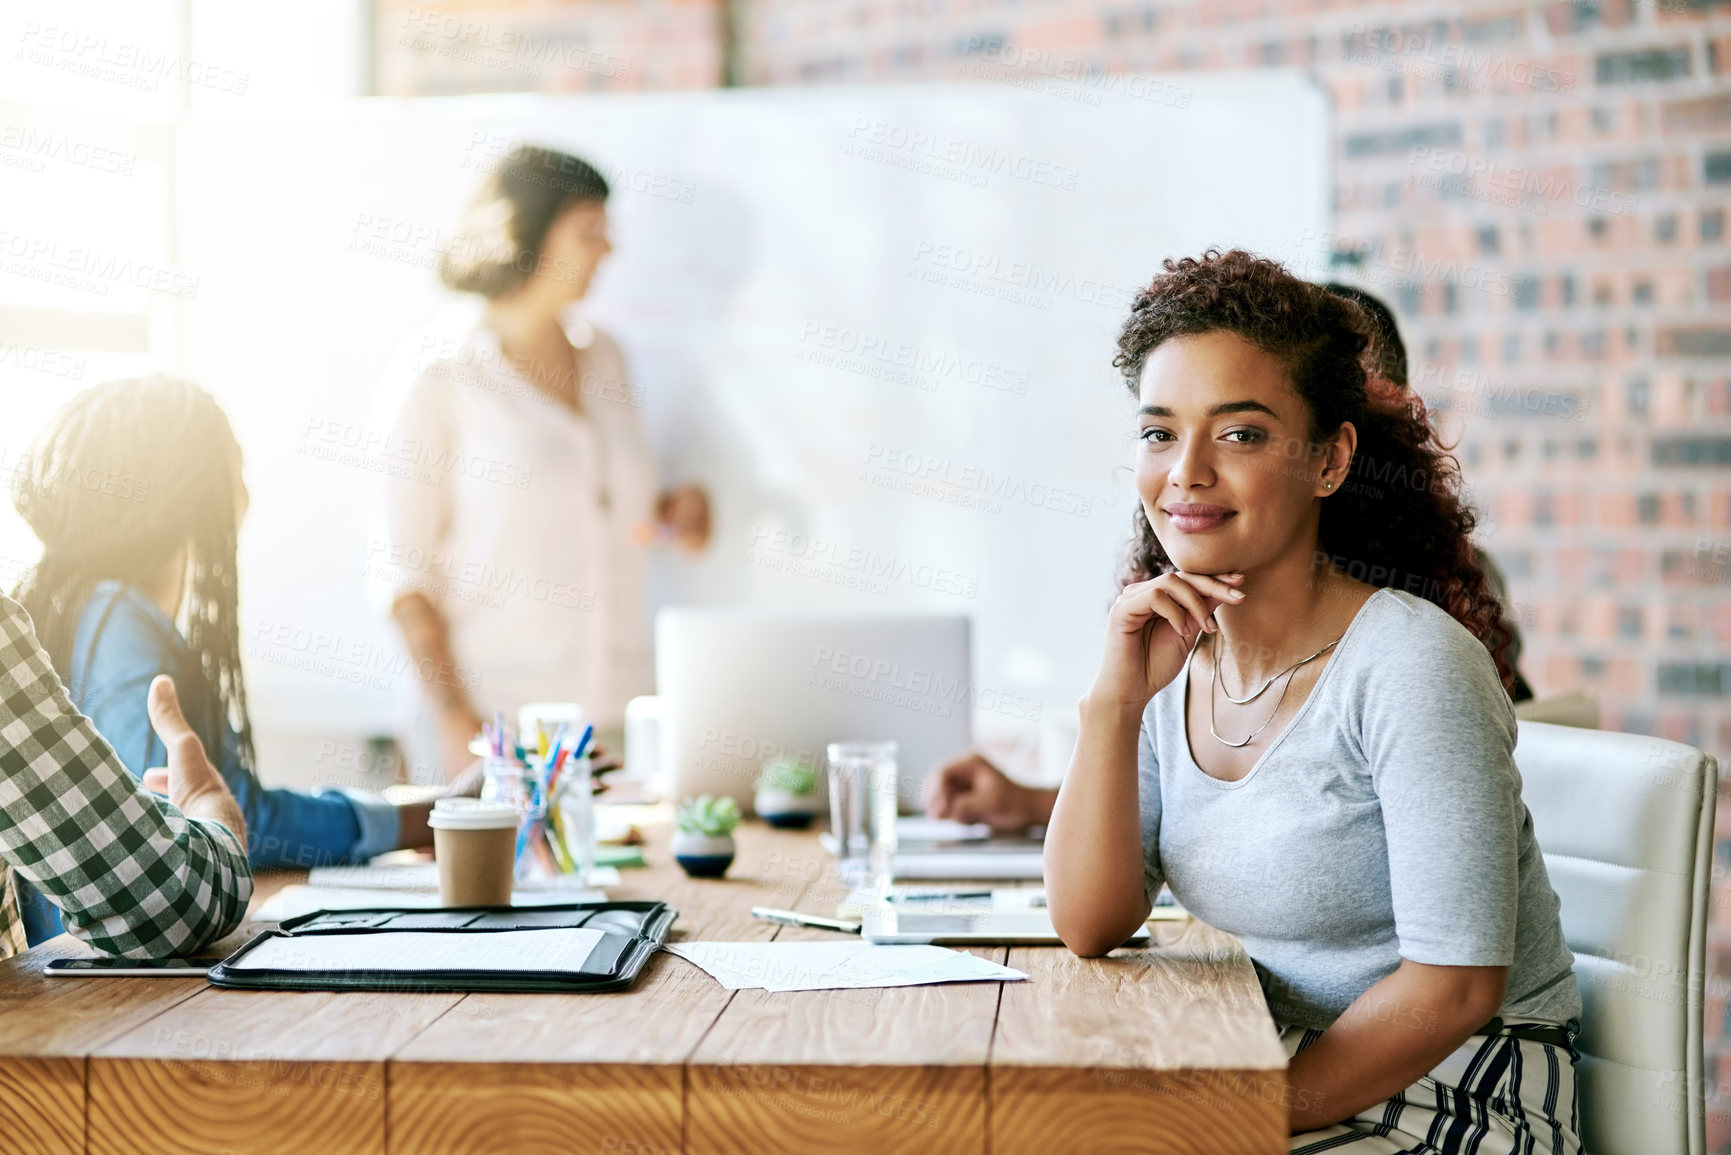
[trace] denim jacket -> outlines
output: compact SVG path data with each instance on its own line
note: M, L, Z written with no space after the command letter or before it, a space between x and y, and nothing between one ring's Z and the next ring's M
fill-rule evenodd
M149 722L146 706L148 686L158 673L173 677L188 719L242 810L247 829L248 855L253 869L298 868L361 862L395 848L400 834L396 808L375 795L338 787L311 791L266 787L241 763L237 733L221 714L197 660L169 617L137 588L111 581L98 584L81 612L65 681L76 707L93 721L133 776L141 779L146 769L166 764L166 753ZM31 945L60 932L58 912L51 904L21 889L19 897Z

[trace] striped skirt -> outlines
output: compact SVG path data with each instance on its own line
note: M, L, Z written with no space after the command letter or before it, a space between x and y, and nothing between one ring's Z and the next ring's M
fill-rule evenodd
M1574 1059L1569 1050L1507 1035L1472 1036L1428 1073L1404 1090L1342 1123L1291 1136L1290 1152L1296 1155L1342 1152L1357 1155L1580 1155ZM1319 1030L1289 1027L1280 1036L1289 1058L1322 1036Z

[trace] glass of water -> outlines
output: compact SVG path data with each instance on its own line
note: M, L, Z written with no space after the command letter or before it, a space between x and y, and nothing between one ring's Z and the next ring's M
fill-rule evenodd
M898 746L894 741L835 742L827 746L828 778L831 836L835 839L839 873L843 881L885 891L893 877L893 860L896 849Z

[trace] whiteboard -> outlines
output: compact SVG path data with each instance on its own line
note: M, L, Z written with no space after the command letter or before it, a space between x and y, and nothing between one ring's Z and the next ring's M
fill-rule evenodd
M1295 257L1328 227L1325 98L1299 75L1256 74L1058 94L997 84L742 90L609 96L349 101L286 118L195 118L180 134L179 263L200 278L172 333L180 370L219 394L238 428L254 502L241 541L250 697L262 742L274 732L388 732L406 673L393 629L366 601L368 461L317 456L318 439L366 436L379 374L396 344L448 302L431 265L482 170L516 139L545 144L587 157L610 177L613 253L593 285L587 314L621 341L665 481L701 481L714 497L717 533L704 557L659 556L652 570L653 604L749 604L825 610L966 612L972 616L980 726L1067 714L1091 678L1134 499L1128 467L1134 407L1111 361L1130 298L1166 258L1221 244Z

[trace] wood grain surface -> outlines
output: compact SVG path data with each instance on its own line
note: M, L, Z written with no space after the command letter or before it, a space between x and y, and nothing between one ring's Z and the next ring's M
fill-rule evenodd
M984 948L977 953L1029 973L1030 981L825 992L730 992L683 959L658 955L632 991L597 996L228 991L183 978L43 979L46 959L87 949L63 936L0 966L0 1145L9 1153L338 1153L593 1152L597 1155L716 1155L864 1151L877 1155L1018 1155L1022 1152L1194 1151L1238 1155L1285 1150L1284 1055L1238 942L1199 924L1155 926L1157 947L1084 961L1059 948ZM834 940L833 934L753 920L753 904L831 913L845 894L814 835L747 826L739 832L740 858L725 881L690 881L670 862L666 829L651 831L650 868L626 872L615 898L664 898L679 910L676 941ZM302 876L261 876L255 903Z
M60 936L0 965L0 1150L32 1155L60 1155L85 1151L86 1055L96 1047L135 1026L146 1023L175 1004L191 998L206 985L198 978L137 979L48 977L42 972L48 960L61 957L84 957L96 953L68 936Z
M88 1142L91 1153L148 1155L189 1152L378 1153L385 1152L385 1058L462 1000L462 995L394 992L259 992L207 988L142 1025L94 1049L88 1061Z
M1236 939L1199 923L1157 924L1155 947L1116 951L1103 959L1082 959L1060 949L1015 948L1007 964L1029 974L1030 981L1005 987L990 1066L992 1155L1036 1155L1061 1150L1100 1152L1193 1152L1199 1155L1253 1155L1286 1151L1285 1056L1248 959Z
M701 970L669 954L655 956L632 991L606 996L472 995L394 1055L389 1066L391 1151L413 1155L456 1155L504 1150L656 1153L682 1150L685 1122L684 1063L734 996ZM691 880L662 851L649 868L627 872L612 898L666 900L679 911L676 938L766 941L778 927L749 916L752 905L788 905L807 887L802 871L785 872L785 864L808 854L809 837L752 826L738 836L740 855L724 880ZM466 1126L475 1118L497 1124Z
M893 988L772 993L759 990L738 991L689 1062L687 1100L687 1152L714 1155L860 1151L984 1155L986 1070L1001 984L993 982ZM787 872L809 881L792 910L832 916L849 891L837 879L833 861L819 850L817 859L798 851L782 859ZM782 925L774 941L858 941L839 932ZM1002 964L1007 948L990 946L972 952Z

